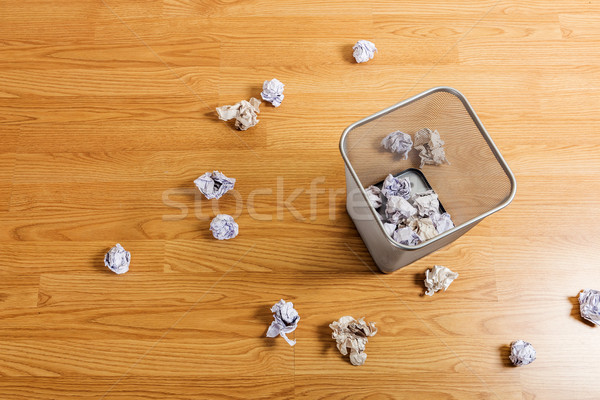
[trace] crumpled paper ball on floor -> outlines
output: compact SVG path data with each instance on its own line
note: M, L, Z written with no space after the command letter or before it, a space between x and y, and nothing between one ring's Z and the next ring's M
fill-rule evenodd
M130 263L130 253L123 248L118 242L117 244L108 251L105 256L104 261L105 265L112 271L117 274L123 274L128 272Z
M366 62L372 59L377 49L373 43L369 41L365 40L359 40L353 47L353 55L357 63L361 63Z
M511 343L511 353L509 357L510 361L516 366L520 366L527 365L535 361L536 357L536 352L533 346L529 343L522 340L518 340Z

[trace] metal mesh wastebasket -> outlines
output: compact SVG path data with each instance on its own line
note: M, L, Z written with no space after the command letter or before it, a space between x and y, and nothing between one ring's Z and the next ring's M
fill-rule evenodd
M437 87L410 98L350 125L343 133L340 142L340 150L345 163L347 194L347 210L377 266L384 272L392 272L454 241L484 218L508 205L517 191L515 178L466 98L457 90L447 87ZM437 130L445 143L444 148L450 165L425 165L420 170L433 190L437 193L445 210L451 214L455 227L431 239L414 246L405 246L394 241L386 232L376 210L370 205L364 188L382 181L389 174L395 175L410 169L419 169L420 163L419 152L413 149L405 160L381 147L381 140L391 132L399 130L412 135L423 127Z

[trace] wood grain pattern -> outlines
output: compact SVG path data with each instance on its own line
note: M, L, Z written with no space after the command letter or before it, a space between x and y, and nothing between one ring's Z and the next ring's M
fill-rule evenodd
M0 1L0 399L37 399L409 399L598 400L599 329L580 319L576 295L582 288L600 288L600 157L600 116L600 3L586 0L468 1L333 0L329 1L205 0ZM379 274L345 210L345 176L337 142L345 126L412 95L438 85L454 86L466 95L518 179L517 195L510 206L486 219L454 243L391 275ZM241 133L216 118L214 107L260 96L262 81L276 77L285 83L285 100L279 109L263 102L257 127ZM380 331L367 345L368 361L355 368L336 349L327 324L346 314L375 321ZM293 301L302 316L293 347L264 335L272 318L269 307L281 298ZM198 175L217 169L237 179L235 192L218 200L204 200L191 183ZM446 293L424 296L422 282L426 268L445 264L461 274ZM229 242L215 241L208 230L209 219L219 211L236 215L241 235ZM507 360L509 343L519 338L534 343L539 357L531 366L514 369ZM131 271L120 277L103 266L103 254L118 241L132 253ZM357 39L373 40L380 51L370 63L355 65L350 50ZM452 156L477 156L481 151L454 147Z

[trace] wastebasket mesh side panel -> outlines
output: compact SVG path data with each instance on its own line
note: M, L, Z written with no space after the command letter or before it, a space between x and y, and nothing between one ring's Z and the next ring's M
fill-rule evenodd
M433 188L438 193L440 200L457 225L479 216L498 206L507 199L511 191L511 182L480 130L460 99L452 93L445 91L436 91L355 128L347 134L346 149L347 156L361 183L365 187L383 180L388 173L396 174L408 168L420 168L420 158L416 150L411 151L407 160L403 160L397 155L382 148L380 142L389 133L400 130L413 136L420 129L426 127L438 131L445 142L444 149L451 165L430 166L426 164L421 170Z

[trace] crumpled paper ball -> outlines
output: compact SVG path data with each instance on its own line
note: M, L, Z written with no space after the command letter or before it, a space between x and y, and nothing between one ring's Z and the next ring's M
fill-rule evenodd
M117 244L108 251L105 256L104 261L105 265L112 271L117 274L122 274L126 273L129 269L130 261L130 253L123 248L118 242Z
M342 355L347 355L350 349L350 362L354 365L362 365L366 362L367 355L364 351L369 337L373 336L378 332L374 322L365 323L364 317L357 320L350 316L343 316L338 321L334 321L328 326L333 330L332 334L332 338L336 340L336 346Z
M400 227L393 233L392 238L397 242L404 245L409 246L414 246L419 244L422 240L420 236L409 227Z
M408 159L408 154L412 148L413 144L412 139L410 135L400 131L395 131L386 136L382 141L381 144L384 148L390 151L398 154L404 159Z
M427 191L412 195L412 203L418 210L419 215L424 217L428 217L432 214L440 214L438 195L432 190L427 190Z
M239 130L243 131L256 125L259 121L256 114L260 113L259 108L261 101L253 97L248 100L250 101L243 100L233 105L229 105L218 107L216 109L218 115L221 120L227 121L231 119L235 119L235 127Z
M385 178L381 192L388 199L392 196L400 196L407 200L411 197L411 184L409 178L403 178L395 177L390 174Z
M377 49L373 43L369 41L365 40L359 40L353 47L353 55L357 63L361 63L366 62L370 60L374 57L374 53L377 52Z
M392 236L396 230L397 228L397 224L389 223L384 222L383 225L384 231L385 231L387 235Z
M432 130L428 128L423 128L415 133L414 140L414 147L419 153L421 160L420 168L422 168L426 165L433 165L450 164L446 157L444 147L443 149L444 142L441 138L437 130Z
M226 240L234 238L238 235L239 230L239 226L234 220L232 216L225 214L217 214L213 219L210 224L210 230L215 238L219 240Z
M435 265L433 269L428 269L426 272L426 277L424 282L427 290L425 294L432 297L434 293L443 289L445 292L450 285L459 275L458 273L452 271L447 267Z
M194 183L203 195L208 199L218 199L234 187L236 180L235 178L230 178L218 171L214 171L211 173L207 172L195 180Z
M400 196L389 196L385 211L387 219L390 223L398 224L398 223L407 221L410 218L416 215L417 209L410 204L406 199Z
M406 225L416 232L423 241L431 239L435 237L439 234L434 225L431 219L427 217L420 217L414 218L414 217L406 222Z
M292 302L287 302L282 299L270 308L273 313L273 320L266 334L267 337L275 337L279 335L283 337L290 346L294 346L297 342L288 338L286 334L294 331L297 327L300 317L296 309L295 310Z
M263 90L261 94L262 99L266 101L271 103L274 107L278 107L281 103L284 98L283 92L284 90L284 84L275 78L269 81L267 79L263 84Z
M579 293L580 312L581 316L585 319L597 325L600 325L600 291L589 289L587 289Z
M243 100L241 101L238 113L236 117L235 126L238 130L246 130L251 127L255 126L259 121L257 118L257 113L260 113L259 109L260 101L252 97L249 101Z
M382 204L381 193L381 191L378 187L374 186L370 186L365 189L365 191L368 199L372 206L376 209L378 209Z
M518 366L527 365L535 361L536 357L536 352L533 346L529 343L522 340L518 340L511 343L511 353L509 358L513 365Z
M439 235L440 234L453 228L454 224L449 213L445 212L441 214L439 213L431 213L429 217L433 223Z

